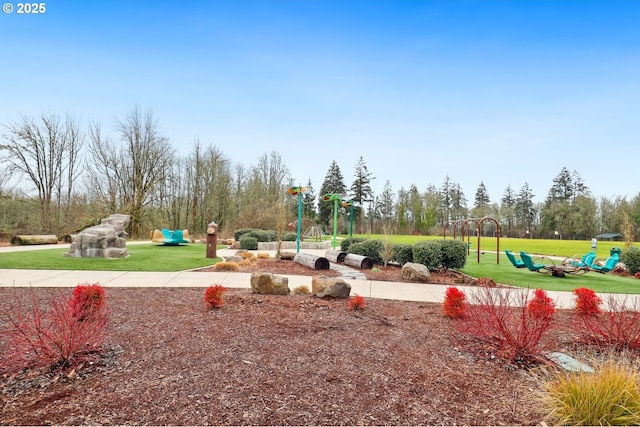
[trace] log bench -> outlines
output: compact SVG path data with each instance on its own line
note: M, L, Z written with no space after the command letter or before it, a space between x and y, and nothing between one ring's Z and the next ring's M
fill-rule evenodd
M56 235L17 235L10 240L13 245L30 245L53 244L58 244L58 239Z
M339 263L343 263L346 255L347 255L347 252L345 252L338 250L331 249L325 251L325 256L330 262Z
M326 258L307 253L301 253L296 254L293 260L298 263L307 267L311 268L315 270L329 270L329 262Z
M373 269L373 262L371 258L364 256L350 253L345 256L344 261L345 264L351 266L363 269Z

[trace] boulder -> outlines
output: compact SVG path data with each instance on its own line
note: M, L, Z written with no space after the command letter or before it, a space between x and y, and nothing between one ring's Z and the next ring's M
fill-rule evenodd
M255 272L251 276L251 288L253 293L283 295L287 295L291 292L288 286L288 278L275 275L271 273Z
M348 298L351 290L351 286L341 278L337 277L329 277L322 275L312 276L312 294L318 297L329 297Z
M243 259L242 257L237 255L234 255L226 258L225 257L225 262L233 262L238 263L244 260Z
M99 225L86 228L79 233L72 236L72 243L69 250L63 256L72 257L103 258L123 258L129 255L126 246L126 241L128 234L125 230L129 223L130 218L129 215L114 214L102 220Z
M430 273L428 269L425 265L417 263L405 263L402 267L401 273L401 277L403 280L416 281L427 283L431 282L431 277Z

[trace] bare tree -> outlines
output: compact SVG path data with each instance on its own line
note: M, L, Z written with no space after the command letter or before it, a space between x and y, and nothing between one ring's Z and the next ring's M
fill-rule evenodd
M135 236L139 236L144 208L152 201L156 186L162 182L174 156L174 151L168 139L161 135L159 126L150 109L144 114L137 105L124 119L116 119L115 127L119 137L118 142L102 137L99 126L94 125L90 134L90 148L93 161L91 167L93 171L92 176L102 181L103 195L106 196L111 208L121 210L132 216L128 231Z
M74 184L79 175L80 154L83 143L83 137L79 129L78 122L68 114L63 121L58 115L51 113L43 113L36 119L22 115L20 121L4 126L9 132L3 136L4 143L0 145L1 159L7 165L9 170L25 175L35 186L37 190L43 231L50 232L54 225L54 219L59 219L63 201L69 207ZM51 212L55 207L59 208L57 212Z

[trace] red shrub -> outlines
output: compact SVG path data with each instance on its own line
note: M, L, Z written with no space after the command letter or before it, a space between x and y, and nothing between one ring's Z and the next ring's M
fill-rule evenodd
M635 273L635 277L639 279L640 279L640 271L639 271Z
M585 316L581 315L574 318L574 328L577 332L583 341L605 349L628 350L640 352L640 307L638 307L638 300L634 299L632 303L628 305L628 299L619 300L616 296L609 296L607 303L608 310L597 315Z
M527 308L530 302L528 293L515 290L511 288L499 289L484 287L477 287L465 311L465 316L455 324L458 331L468 337L488 345L497 356L512 362L525 365L541 361L546 347L542 339L544 334L552 328L552 316L536 316Z
M104 342L108 314L105 306L101 304L100 309L93 310L90 315L81 320L75 311L70 309L73 299L66 295L50 300L46 309L41 308L32 290L31 295L31 308L19 301L3 314L6 319L8 327L4 334L6 347L2 352L2 360L0 360L0 370L14 372L26 368L39 368L62 369L72 367L84 361L98 358Z
M554 301L550 298L544 290L540 289L535 289L533 298L528 302L527 309L531 315L537 318L544 319L550 319L554 316L555 312L555 305Z
M444 301L442 307L443 313L447 316L451 318L460 318L464 316L465 309L466 307L465 294L461 291L455 287L449 287L446 291Z
M216 308L220 307L224 305L224 301L221 295L228 290L223 286L218 284L219 285L213 285L206 289L204 297L204 300L208 309Z
M349 309L358 310L363 310L365 306L365 301L363 297L359 295L356 294L356 295L349 299L348 303L347 304L349 308Z
M69 306L73 316L80 320L90 317L95 313L102 310L105 305L105 292L102 286L98 284L87 284L77 285L72 294Z
M602 311L601 308L602 300L596 294L593 290L586 288L576 288L574 292L576 296L576 310L580 315L589 316L599 315Z

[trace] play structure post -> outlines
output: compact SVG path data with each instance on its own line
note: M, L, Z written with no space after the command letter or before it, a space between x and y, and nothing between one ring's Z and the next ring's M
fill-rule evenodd
M296 196L297 194L298 200L298 213L297 226L296 249L296 253L300 252L301 233L302 215L302 194L306 193L308 189L305 187L297 186L299 187L292 187L287 190L288 195Z
M353 225L354 219L353 221L354 213L354 202L351 200L347 201L344 201L342 204L343 207L349 207L350 209L350 233L349 237L352 238L353 230Z
M338 202L341 201L342 195L333 193L323 195L323 201L327 201L334 200L334 214L333 237L332 248L335 249L336 247L337 225Z

